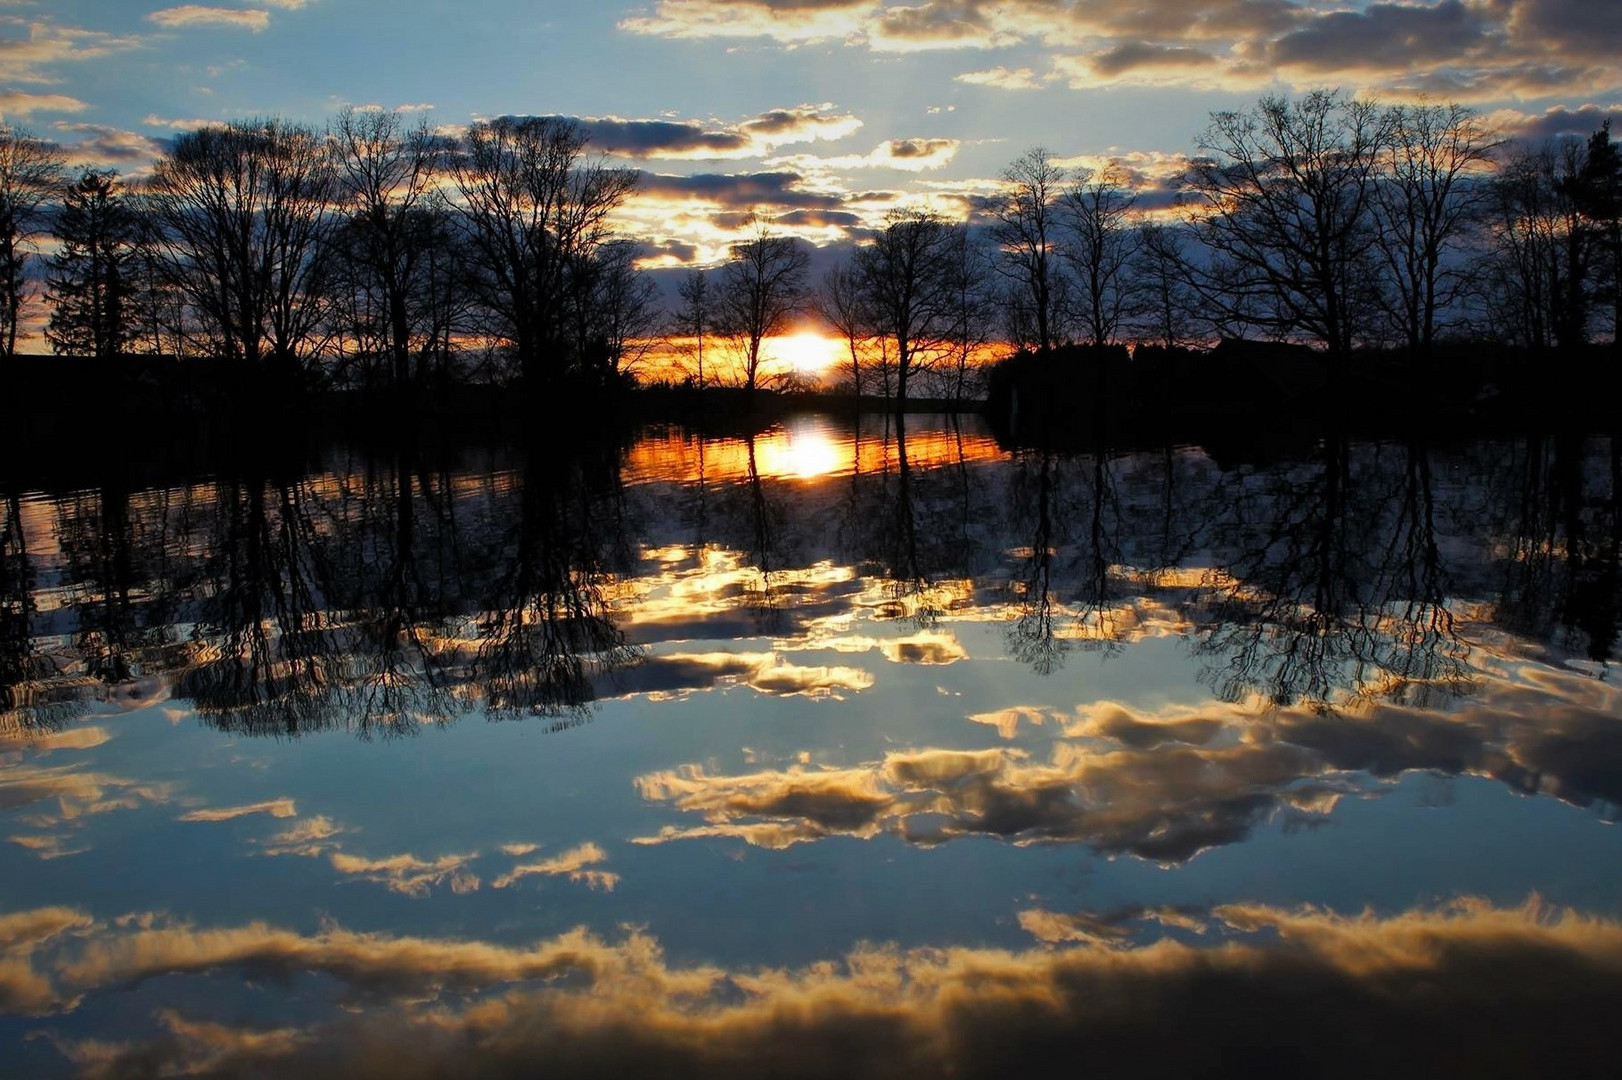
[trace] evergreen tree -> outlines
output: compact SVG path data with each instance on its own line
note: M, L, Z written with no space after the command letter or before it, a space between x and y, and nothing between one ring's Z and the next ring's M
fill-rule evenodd
M132 295L138 276L135 265L139 252L139 221L118 192L116 171L86 169L66 192L54 233L61 247L52 260L47 285L54 309L45 335L57 353L109 359L124 354L140 329L132 316Z
M1611 124L1608 118L1588 140L1586 155L1572 185L1572 195L1580 212L1588 221L1604 258L1605 284L1612 306L1614 339L1622 343L1622 145L1612 139L1610 130Z

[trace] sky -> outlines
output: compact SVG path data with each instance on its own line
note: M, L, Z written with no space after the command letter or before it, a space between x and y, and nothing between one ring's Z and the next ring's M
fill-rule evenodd
M640 194L625 207L621 226L647 243L646 267L715 264L751 209L833 253L900 203L922 203L958 217L1021 152L1040 144L1070 166L1096 167L1113 159L1142 184L1165 191L1214 110L1245 108L1261 95L1331 88L1393 101L1421 95L1474 105L1509 135L1588 134L1622 104L1622 21L1599 0L1451 0L1405 3L1309 0L611 0L589 3L542 0L224 0L164 7L164 0L0 0L0 118L65 145L74 163L110 165L136 177L176 133L210 121L270 115L320 126L346 105L409 109L448 129L507 113L579 117L602 152L644 173Z

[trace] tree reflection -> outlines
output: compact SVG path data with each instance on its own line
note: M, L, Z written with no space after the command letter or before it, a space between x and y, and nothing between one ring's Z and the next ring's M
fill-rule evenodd
M515 464L502 453L470 469L410 440L330 454L321 468L282 475L268 469L165 490L136 491L114 478L52 498L6 494L0 505L0 684L7 727L60 724L98 696L138 701L170 689L223 731L286 736L341 727L364 736L405 734L473 712L579 722L637 653L620 624L646 585L644 545L716 547L721 574L702 584L708 633L798 638L865 605L872 616L929 626L952 617L1001 622L1009 655L1042 676L1058 672L1078 648L1112 653L1143 637L1175 635L1189 644L1220 699L1334 710L1382 699L1426 708L1471 689L1473 638L1495 627L1604 670L1616 645L1622 539L1618 448L1573 438L1539 438L1442 450L1418 442L1375 445L1328 439L1307 459L1225 467L1194 449L1076 455L1023 449L1004 461L970 461L960 436L901 415L856 424L850 475L774 477L755 438L710 439L709 454L737 456L727 478L622 485L618 444L534 435ZM703 464L706 439L686 443Z
M605 566L612 539L606 531L601 484L614 484L607 464L590 453L571 453L559 445L536 441L529 445L511 557L477 620L471 677L487 708L497 716L523 713L560 718L566 725L584 720L596 695L595 679L635 661L641 652L628 642L609 610L614 577Z

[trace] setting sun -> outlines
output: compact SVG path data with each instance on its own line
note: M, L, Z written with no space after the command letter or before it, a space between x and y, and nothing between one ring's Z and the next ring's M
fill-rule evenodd
M768 346L771 355L778 361L797 373L809 375L821 375L831 370L843 355L844 343L840 340L824 337L813 331L803 331L790 335L772 339Z

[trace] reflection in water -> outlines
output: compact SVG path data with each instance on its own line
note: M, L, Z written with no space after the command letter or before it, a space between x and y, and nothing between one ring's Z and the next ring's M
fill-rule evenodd
M1395 1076L1498 1075L1506 1064L1609 1063L1611 1013L1622 998L1622 926L1570 912L1465 901L1443 910L1416 910L1386 918L1233 903L1204 911L1145 909L1077 915L1027 908L1018 921L1046 947L1022 949L913 949L869 944L831 962L795 969L686 966L668 960L658 941L637 930L610 940L582 931L525 945L356 933L334 925L308 935L263 924L202 929L151 912L114 926L70 906L26 910L0 918L0 1008L49 1017L99 989L156 979L216 982L231 974L284 981L316 974L346 992L347 1018L252 1027L199 1003L157 1011L152 1037L125 1043L55 1037L59 1050L88 1076L504 1077L546 1071L568 1076L1003 1076L1080 1061L1108 1075L1188 1076L1254 1072L1259 1062L1284 1066L1292 1075L1344 1075L1370 1067ZM1158 942L1134 944L1137 928L1160 929Z
M1232 464L1195 449L1004 454L970 425L882 415L713 438L663 428L625 445L532 441L497 451L330 449L318 468L228 471L203 483L4 494L0 510L0 1060L41 1076L694 1075L1001 1075L1054 1062L1179 1077L1281 1064L1292 1073L1497 1071L1558 1050L1600 1051L1622 991L1613 823L1622 812L1622 693L1615 688L1622 469L1614 443L1555 437L1447 447L1329 441L1294 459ZM330 730L379 739L289 739Z
M1606 665L1617 638L1619 525L1613 449L1535 439L1443 456L1422 445L1354 445L1330 439L1308 460L1224 470L1192 450L1072 456L1033 451L993 460L983 437L882 416L843 432L823 422L733 440L657 434L627 449L536 443L517 467L482 473L422 467L409 449L296 479L240 475L189 488L136 493L111 488L50 498L6 496L0 554L6 717L19 726L63 723L95 695L160 679L222 729L283 735L338 726L400 733L474 709L578 718L642 654L623 626L648 622L641 600L665 550L702 561L732 551L753 571L717 583L716 607L748 616L752 632L792 638L819 614L804 577L818 565L846 567L884 593L876 613L930 627L947 616L1004 623L1008 655L1045 676L1060 671L1073 648L1115 650L1150 633L1185 637L1221 700L1346 709L1365 696L1433 702L1470 691L1472 642L1462 623L1494 624Z

